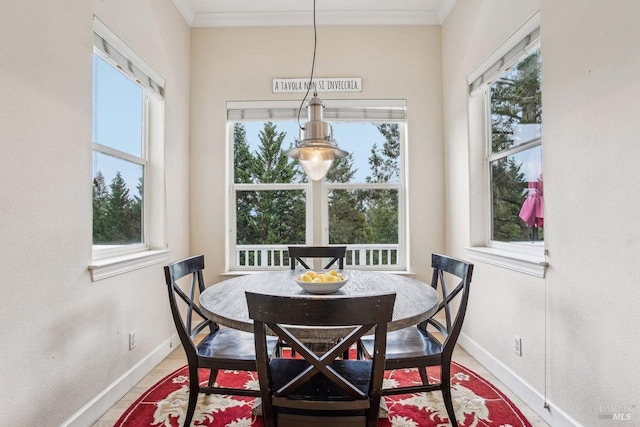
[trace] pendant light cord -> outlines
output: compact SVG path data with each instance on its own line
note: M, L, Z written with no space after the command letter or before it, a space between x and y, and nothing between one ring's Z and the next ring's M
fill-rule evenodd
M301 110L308 95L312 85L315 65L316 52L317 42L316 17L316 0L313 0L313 19L314 41L314 46L311 73L307 90L299 108L297 119L298 121L298 125L301 130L305 130L300 124L300 116ZM314 87L314 96L317 96L317 91Z

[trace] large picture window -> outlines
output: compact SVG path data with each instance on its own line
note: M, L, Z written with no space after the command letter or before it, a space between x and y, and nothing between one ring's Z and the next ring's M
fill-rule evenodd
M348 157L336 161L324 180L317 182L310 181L297 162L285 156L283 152L292 146L298 137L298 123L295 119L296 108L269 107L263 114L279 119L259 120L260 109L238 112L231 109L229 113L231 119L236 115L253 118L229 121L231 141L233 145L232 192L230 207L230 269L267 269L288 266L287 246L294 244L323 245L347 245L346 265L350 267L397 270L404 268L404 207L402 157L404 138L404 104L390 108L378 108L376 115L368 120L364 117L366 107L352 108L328 107L325 111L325 120L331 120L335 140L341 148L350 153ZM336 115L341 112L342 119L328 118Z

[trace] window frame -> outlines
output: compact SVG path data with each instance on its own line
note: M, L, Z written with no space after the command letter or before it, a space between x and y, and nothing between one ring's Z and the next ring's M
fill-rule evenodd
M536 50L540 50L540 20L538 12L519 29L468 76L469 92L468 96L470 183L470 245L467 249L470 259L544 278L547 266L545 245L544 241L529 241L507 242L492 240L491 162L542 145L542 138L535 138L508 149L493 154L491 147L491 83Z
M92 261L89 268L93 281L99 280L167 261L168 253L165 240L166 206L164 136L164 88L167 81L138 55L123 41L95 16L93 24L94 39L93 54L99 57L142 89L141 142L141 152L139 157L92 140L92 161L96 152L142 166L143 193L142 198L142 242L122 245L92 245ZM129 61L127 68L120 65L123 60ZM91 105L95 112L95 99Z
M378 265L365 266L357 265L358 269L397 271L405 271L407 263L407 238L406 234L408 219L406 203L407 180L406 175L406 119L391 118L384 120L377 118L368 120L362 110L368 107L385 111L385 107L400 108L406 112L406 100L322 100L327 108L344 108L363 116L347 119L329 118L325 116L325 120L333 124L340 122L373 123L398 123L400 134L400 153L398 158L400 175L397 183L331 183L324 179L320 181L310 181L306 183L268 184L239 184L234 182L234 124L240 122L288 121L293 118L272 112L292 108L296 113L300 105L300 101L277 101L243 101L227 103L227 138L228 156L227 165L228 171L227 232L226 271L231 272L247 272L261 270L282 268L281 266L263 267L237 266L235 260L237 241L236 218L236 191L241 190L304 190L306 197L306 245L328 245L329 239L329 191L334 190L398 190L398 236L397 265L390 268ZM228 112L242 108L264 112L253 114L241 114ZM265 114L264 110L269 112L269 117L260 118L259 114ZM319 197L319 206L314 206L314 201ZM316 223L313 218L319 218L320 222ZM239 119L240 116L251 118Z

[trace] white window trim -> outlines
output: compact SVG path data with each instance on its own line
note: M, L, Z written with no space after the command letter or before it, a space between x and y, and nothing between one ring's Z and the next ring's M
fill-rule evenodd
M165 263L168 259L169 250L164 249L162 250L147 250L143 252L139 252L100 260L94 260L89 267L93 281L100 280L160 263Z
M145 102L143 109L143 150L142 155L145 187L143 204L144 242L139 244L125 245L113 245L101 248L93 246L92 261L88 268L93 282L168 261L169 251L166 247L166 195L164 135L164 100L163 96L166 80L121 40L99 20L94 16L93 31L127 57L134 66L144 71L155 83L148 88L130 74L122 73L142 86ZM94 48L94 52L117 68L123 69L98 49ZM108 154L112 149L94 143L93 148ZM117 157L122 157L140 164L139 159L130 159L126 153L117 153Z
M544 254L542 257L516 252L510 248L507 250L486 246L484 247L481 246L477 247L467 247L468 255L471 260L478 261L519 272L543 278L545 275L547 264Z
M508 61L503 61L498 69L492 70L499 61L511 52L529 33L539 34L540 16L536 13L502 45L466 77L470 86L468 108L469 125L470 197L470 209L474 214L470 215L470 246L466 248L470 259L538 277L544 277L547 265L544 242L502 242L491 240L491 212L489 162L497 158L542 144L540 140L534 140L497 154L491 154L488 142L490 138L490 115L489 86L491 82L527 54L539 47L539 39L533 39L517 54ZM482 84L478 85L478 80L482 80Z

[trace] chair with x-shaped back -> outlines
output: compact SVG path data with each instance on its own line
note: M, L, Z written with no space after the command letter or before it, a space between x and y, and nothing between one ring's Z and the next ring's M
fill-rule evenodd
M290 266L291 270L296 270L296 264L300 264L304 269L311 269L311 267L307 264L308 260L305 261L306 258L320 258L329 259L328 263L324 265L324 269L329 269L337 263L337 269L344 269L344 261L346 254L346 246L288 246L288 250L290 261ZM287 343L280 341L280 348L288 347ZM345 351L344 358L349 358L349 352ZM295 350L292 349L291 354L295 356Z
M171 311L178 334L187 357L189 373L189 401L184 426L190 426L196 406L199 393L247 396L260 396L260 391L235 388L223 388L215 385L218 369L256 371L256 360L253 334L232 329L220 328L218 324L208 319L195 301L196 291L200 293L205 290L203 278L204 256L200 255L183 259L164 267ZM201 387L198 372L199 367L209 369L210 373L207 385ZM274 338L269 338L266 342L265 352L271 357L275 352L278 341ZM187 293L183 291L178 282L187 277L191 278ZM194 327L193 318L194 313L202 318ZM200 333L207 334L196 344L195 340Z
M324 266L324 269L330 269L337 262L337 269L344 269L344 259L346 255L346 246L289 246L288 251L290 259L290 266L292 270L296 269L296 263L298 263L306 269L312 268L305 262L304 258L326 258L331 260Z
M382 389L382 395L392 395L410 393L430 392L436 390L441 390L450 423L457 426L451 395L450 373L452 354L461 330L466 311L473 268L473 264L457 259L438 254L432 254L432 264L433 272L431 286L436 290L439 284L443 295L436 314L444 311L444 323L433 317L413 327L406 328L388 333L386 348L386 370L417 368L420 374L422 385ZM372 338L364 336L360 341L361 348L358 349L364 352L365 356L371 357L375 351ZM427 366L440 366L441 382L431 384L428 379ZM452 321L452 303L459 295L457 310ZM447 281L450 276L459 282L452 288L448 287ZM427 330L427 326L433 326L442 338Z
M344 296L317 297L268 295L246 292L249 316L253 320L258 372L262 402L263 420L266 427L289 425L356 425L372 427L377 426L383 379L387 322L391 321L396 293L388 293L358 297ZM323 354L316 354L295 336L295 329L300 326L315 327L346 327L346 336ZM372 329L376 332L373 337L374 356L369 360L344 360L340 356L363 335ZM271 331L290 344L301 358L269 358L267 346L267 329Z

